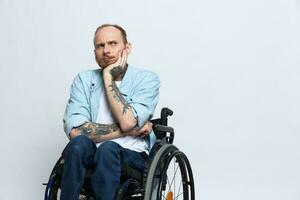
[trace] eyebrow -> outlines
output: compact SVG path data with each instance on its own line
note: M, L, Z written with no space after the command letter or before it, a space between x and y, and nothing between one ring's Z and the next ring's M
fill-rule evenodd
M113 40L106 42L110 44L111 43L118 43L118 41L116 40Z
M105 44L105 42L101 42L97 44L96 43L95 47L98 47ZM109 44L114 43L118 43L118 41L116 40L111 40L107 42Z

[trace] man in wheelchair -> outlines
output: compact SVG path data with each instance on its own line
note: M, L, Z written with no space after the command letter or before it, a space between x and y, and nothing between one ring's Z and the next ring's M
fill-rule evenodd
M122 27L116 25L106 24L97 28L94 38L96 60L101 69L85 71L77 75L71 86L70 95L64 115L64 129L70 140L53 169L49 178L45 192L45 200L68 200L83 199L92 200L96 199L107 200L153 200L157 199L172 200L186 200L195 200L193 177L191 167L187 158L183 152L179 151L177 147L173 145L174 131L172 127L167 126L167 116L174 114L169 108L163 108L161 112L161 118L151 119L158 100L160 82L157 76L152 72L139 69L127 64L127 58L131 50L131 45L127 41L126 33Z
M121 172L121 165L129 166L139 171L143 171L146 159L155 140L155 137L152 132L152 123L149 121L153 114L158 100L160 81L155 73L137 68L127 64L127 58L131 51L131 45L127 40L126 32L123 28L117 25L105 24L97 28L94 38L94 47L95 58L101 69L86 71L78 74L71 85L70 96L66 108L63 121L65 131L70 140L62 155L64 162L60 188L61 188L60 200L73 200L78 199L84 180L86 169L93 167L93 172L91 176L91 188L95 198L105 200L113 200L120 184Z

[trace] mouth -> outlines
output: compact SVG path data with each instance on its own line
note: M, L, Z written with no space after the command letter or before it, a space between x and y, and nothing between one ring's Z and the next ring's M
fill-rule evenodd
M107 63L114 61L115 57L113 57L105 56L103 59L104 62Z

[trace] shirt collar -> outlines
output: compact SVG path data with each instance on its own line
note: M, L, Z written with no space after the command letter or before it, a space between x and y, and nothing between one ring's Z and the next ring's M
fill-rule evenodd
M127 95L129 93L130 87L131 84L130 84L133 80L133 70L131 65L128 65L127 70L123 78L119 87L118 87L120 91L123 95ZM96 75L93 79L91 86L92 91L93 90L98 88L103 85L102 73L102 69L101 68L96 71Z

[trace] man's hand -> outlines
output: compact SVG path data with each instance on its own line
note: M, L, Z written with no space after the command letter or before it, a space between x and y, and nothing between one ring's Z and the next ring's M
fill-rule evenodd
M103 69L103 76L107 76L107 75L111 76L113 80L115 80L121 76L124 75L127 62L128 54L127 50L125 49L121 51L120 51L118 56L118 60L114 63L110 65Z
M144 126L142 128L135 130L135 129L124 134L127 134L125 135L136 136L145 137L147 135L152 131L152 126L153 124L149 121L147 122L146 122Z

